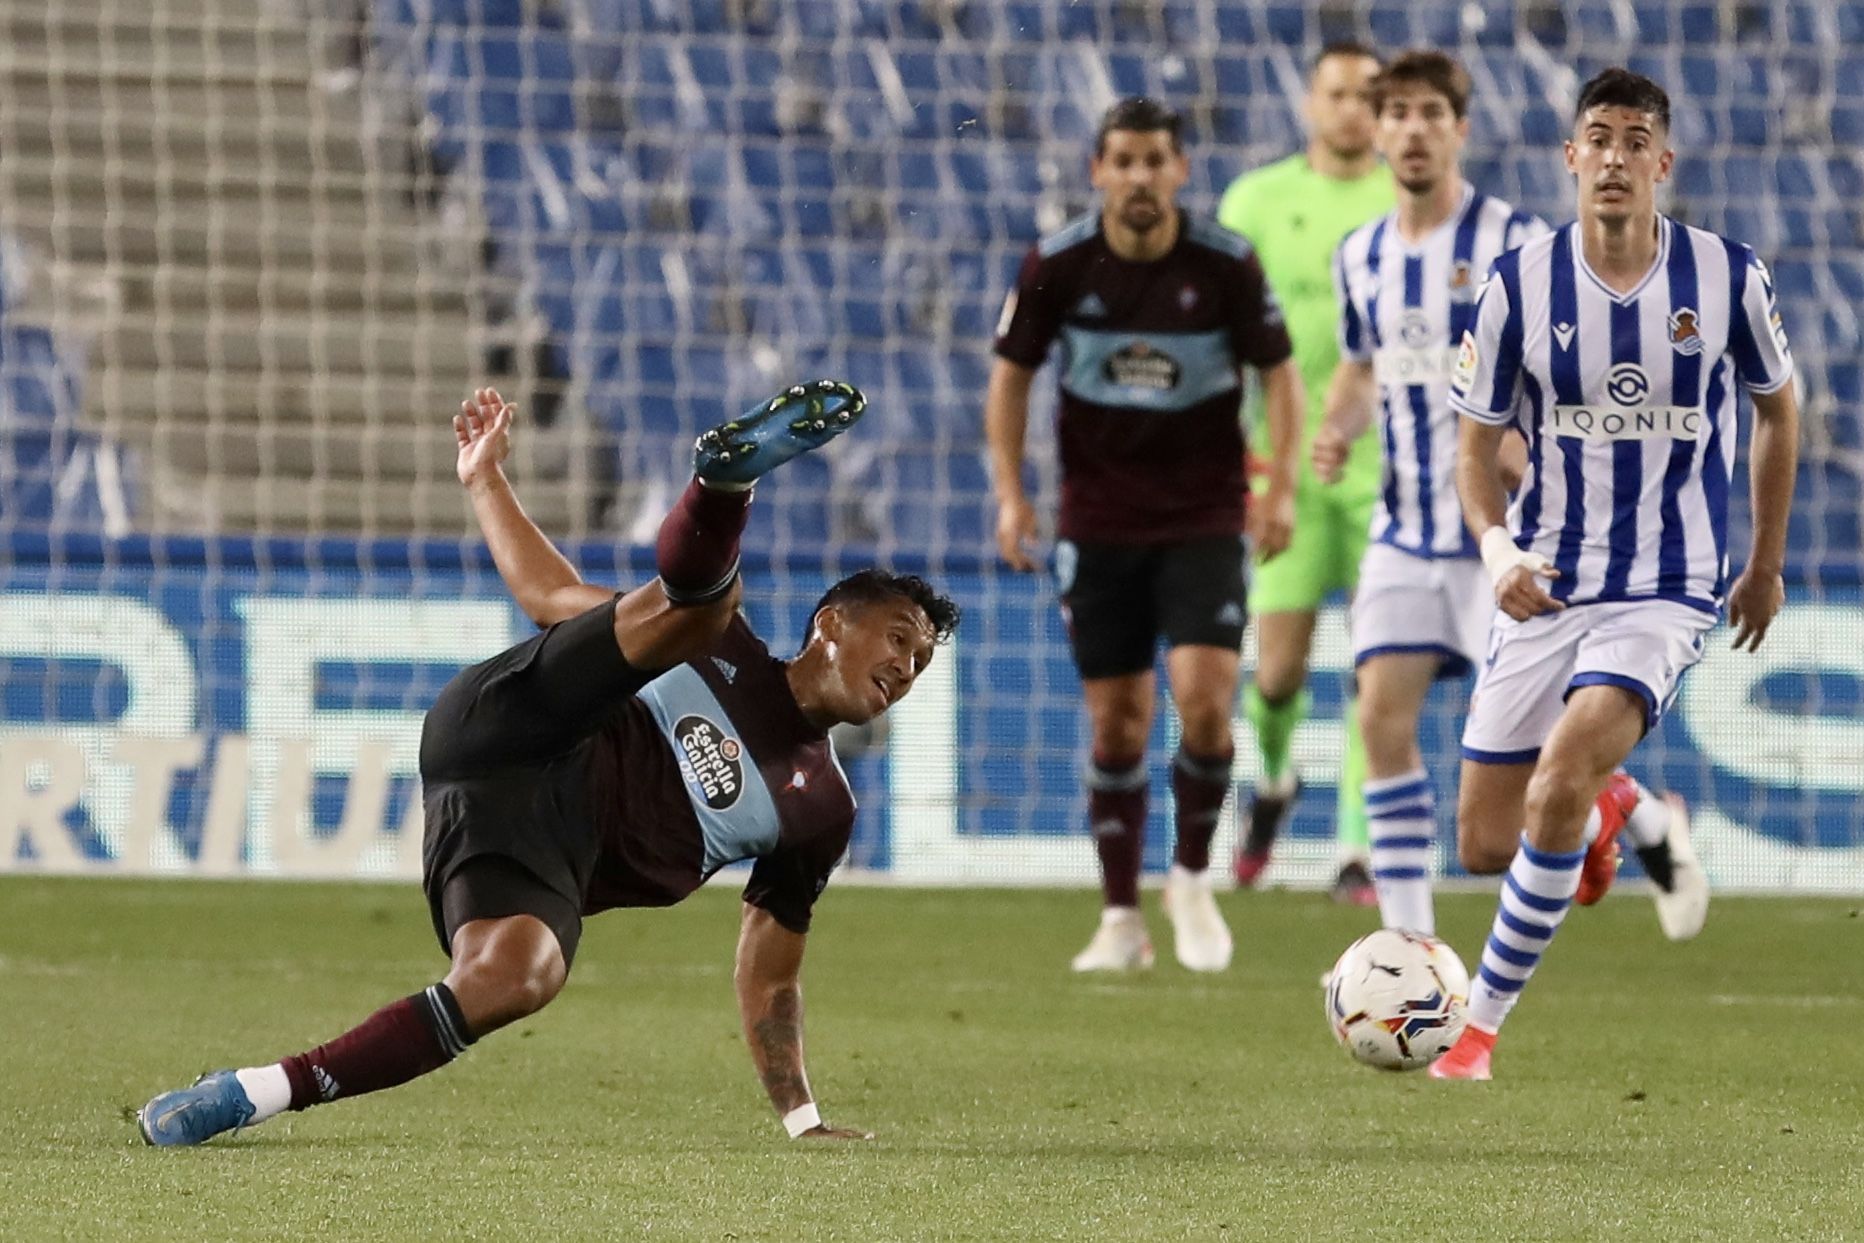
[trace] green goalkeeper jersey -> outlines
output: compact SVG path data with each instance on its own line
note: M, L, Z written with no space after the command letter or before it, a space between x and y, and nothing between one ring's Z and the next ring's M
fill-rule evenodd
M1249 238L1282 307L1307 395L1307 417L1301 459L1303 486L1315 483L1307 449L1324 417L1326 391L1339 359L1337 339L1338 313L1332 277L1332 258L1338 245L1352 230L1394 208L1396 199L1391 174L1382 163L1357 180L1339 180L1315 173L1302 153L1239 176L1223 194L1218 213L1220 224ZM1348 492L1370 498L1377 494L1381 473L1379 437L1366 434L1355 445L1339 486ZM1257 451L1266 456L1266 442Z

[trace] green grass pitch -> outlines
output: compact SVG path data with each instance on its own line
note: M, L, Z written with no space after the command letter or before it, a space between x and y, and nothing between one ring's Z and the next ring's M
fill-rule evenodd
M805 972L810 1067L827 1118L877 1130L872 1145L792 1145L768 1109L739 1039L729 977L738 906L729 893L705 892L677 910L615 913L591 921L569 989L544 1013L488 1039L447 1070L394 1092L287 1117L194 1151L144 1148L124 1111L203 1070L295 1053L438 977L443 967L414 887L0 879L0 1240L478 1239L859 1240L1864 1239L1864 923L1858 901L1721 899L1697 943L1663 943L1647 901L1631 892L1573 914L1498 1049L1494 1084L1442 1084L1353 1066L1326 1033L1315 975L1373 919L1306 893L1226 896L1238 963L1222 977L1195 977L1170 962L1168 929L1147 895L1161 965L1147 977L1075 979L1065 967L1095 918L1089 893L832 888L821 906ZM1443 930L1473 964L1494 899L1463 893L1439 899Z

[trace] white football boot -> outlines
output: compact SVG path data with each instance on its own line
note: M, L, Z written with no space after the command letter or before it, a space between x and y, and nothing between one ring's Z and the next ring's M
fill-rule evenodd
M1099 926L1088 946L1072 959L1072 969L1076 972L1120 972L1150 969L1154 965L1155 955L1142 915L1137 908L1110 907L1103 909Z
M1209 871L1194 872L1174 862L1168 873L1163 892L1164 905L1172 923L1175 954L1180 964L1192 971L1221 972L1230 965L1233 951L1233 938L1214 899Z
M1667 840L1672 866L1672 887L1668 892L1653 884L1652 892L1660 925L1665 936L1672 941L1684 941L1696 937L1704 926L1710 900L1710 885L1692 842L1688 809L1682 797L1674 793L1666 793L1663 798L1670 812Z

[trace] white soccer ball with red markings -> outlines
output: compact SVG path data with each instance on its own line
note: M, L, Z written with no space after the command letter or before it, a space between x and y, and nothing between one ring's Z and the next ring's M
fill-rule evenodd
M1409 931L1382 929L1355 941L1340 957L1329 976L1325 999L1328 1021L1338 1042L1359 1062L1386 1070L1415 1070L1429 1065L1454 1045L1465 1025L1470 979L1462 962L1448 945L1434 937Z

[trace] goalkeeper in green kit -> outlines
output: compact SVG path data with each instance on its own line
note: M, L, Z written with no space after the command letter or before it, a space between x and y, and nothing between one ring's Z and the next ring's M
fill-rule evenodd
M1383 470L1378 438L1368 435L1357 442L1337 483L1321 483L1311 464L1309 449L1324 416L1330 378L1339 361L1332 261L1336 246L1349 232L1394 207L1393 180L1376 156L1369 86L1382 65L1377 55L1359 44L1335 43L1323 49L1312 64L1305 107L1310 140L1306 151L1238 177L1222 197L1218 220L1251 241L1282 304L1308 400L1292 541L1284 553L1256 567L1249 599L1256 616L1259 657L1245 706L1263 756L1263 776L1255 791L1244 841L1236 860L1236 878L1245 888L1257 882L1301 785L1288 753L1293 732L1308 712L1307 669L1316 613L1333 590L1352 591L1366 543ZM1370 906L1376 899L1367 865L1368 829L1362 790L1366 761L1351 705L1344 713L1348 740L1339 782L1338 825L1341 861L1332 892L1336 899Z

